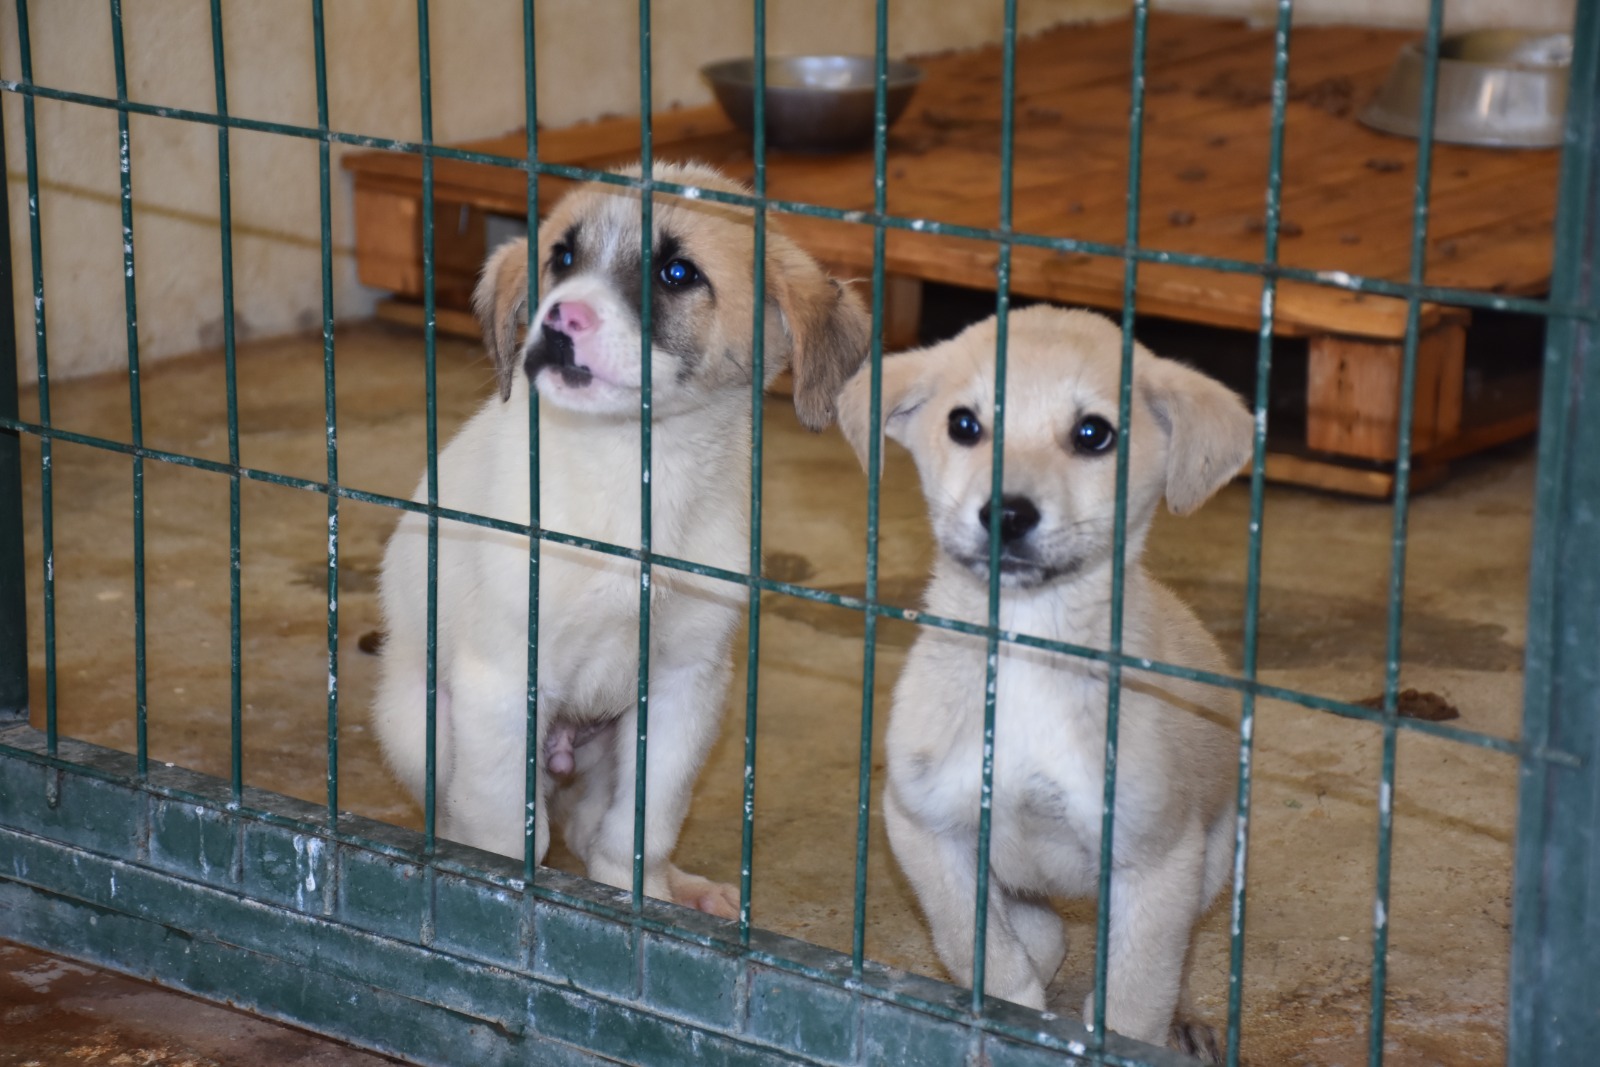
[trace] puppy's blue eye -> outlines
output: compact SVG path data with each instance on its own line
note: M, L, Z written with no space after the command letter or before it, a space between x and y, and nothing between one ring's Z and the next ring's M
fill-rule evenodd
M1101 454L1114 445L1116 438L1116 431L1106 419L1096 415L1088 415L1079 420L1072 430L1071 439L1074 450L1083 454Z
M668 287L679 288L691 285L697 281L700 276L698 271L692 263L682 258L674 258L659 269L658 276L661 282Z
M551 267L555 270L559 271L568 269L574 264L575 258L573 251L569 246L563 243L557 243L552 250L550 260Z
M965 446L975 445L982 438L983 428L978 416L971 410L966 408L958 408L951 411L948 417L948 432L952 441Z

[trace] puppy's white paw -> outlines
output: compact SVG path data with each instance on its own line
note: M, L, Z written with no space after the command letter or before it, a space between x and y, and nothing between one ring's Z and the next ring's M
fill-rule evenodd
M668 882L672 900L679 905L693 908L721 918L737 920L739 912L739 889L735 886L723 883L717 883L703 877L688 874L673 867L669 873Z
M1224 1061L1224 1055L1214 1030L1209 1025L1180 1017L1171 1024L1168 1043L1169 1047L1193 1057L1208 1065L1221 1065Z

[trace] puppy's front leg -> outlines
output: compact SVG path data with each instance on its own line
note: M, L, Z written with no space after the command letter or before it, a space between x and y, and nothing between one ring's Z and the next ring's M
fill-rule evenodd
M884 793L885 822L895 855L911 882L931 928L939 957L956 982L972 984L976 888L976 843L971 838L958 839L927 829L903 806L892 787ZM1064 958L1066 946L1061 918L1045 903L1021 899L1006 892L996 879L990 878L985 959L985 994L1042 1010L1045 1005L1045 988Z
M1112 877L1106 1027L1121 1034L1158 1045L1165 1043L1178 1004L1185 961L1193 924L1199 912L1197 900L1204 864L1200 840L1196 834L1153 862L1120 865ZM1093 993L1085 1003L1085 1021L1092 1017Z
M646 894L727 918L738 917L738 889L683 872L669 862L692 795L695 779L719 719L730 670L725 664L666 666L652 671L647 763L644 856ZM633 867L637 714L632 710L622 717L611 743L617 771L605 810L600 814L588 839L572 843L593 879L622 888L632 887Z

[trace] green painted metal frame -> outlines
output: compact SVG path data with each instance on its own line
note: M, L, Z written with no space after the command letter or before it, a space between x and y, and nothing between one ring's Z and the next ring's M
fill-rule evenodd
M0 723L26 721L29 708L28 663L21 432L10 426L0 428ZM0 218L0 296L0 344L10 353L9 360L0 354L0 419L16 420L20 414L15 350L16 342L11 261L10 205ZM7 173L3 125L0 121L0 174Z
M216 112L181 111L129 99L120 0L110 0L116 97L61 91L33 81L27 0L16 0L22 79L0 83L23 107L40 418L25 422L17 409L15 325L8 300L0 326L0 695L0 932L428 1062L597 1062L603 1057L662 1063L1077 1062L1156 1067L1181 1059L1105 1032L1104 998L1120 676L1127 666L1237 691L1242 709L1229 979L1228 1060L1239 1063L1250 788L1256 700L1264 696L1378 724L1383 732L1368 1062L1382 1064L1395 751L1401 729L1513 754L1522 764L1510 1042L1516 1065L1579 1063L1600 1035L1600 857L1591 828L1600 824L1600 552L1600 316L1593 274L1600 251L1600 3L1580 0L1554 289L1543 301L1424 285L1431 137L1420 144L1410 277L1404 283L1284 268L1276 259L1293 0L1278 0L1263 259L1235 262L1138 246L1147 0L1135 0L1127 226L1121 246L1015 232L1011 224L1016 0L1004 4L1000 218L993 230L892 216L886 211L888 0L876 0L875 189L871 213L768 200L760 88L752 193L693 192L754 211L757 291L763 291L767 216L774 212L830 217L873 227L871 414L880 411L885 233L892 228L951 234L997 244L997 353L991 558L998 552L1010 249L1025 245L1122 258L1125 268L1120 419L1129 415L1134 294L1142 262L1173 263L1260 275L1262 282L1243 670L1235 677L1131 658L1121 648L1122 551L1115 556L1110 647L1089 649L999 630L997 579L983 627L878 603L878 440L870 446L866 594L855 599L761 577L763 315L756 305L749 571L741 574L670 558L651 550L649 352L641 401L640 544L602 545L539 524L538 405L530 405L530 525L501 522L438 507L434 212L422 211L427 458L425 504L355 490L339 483L331 233L331 146L354 143L421 155L424 204L431 204L435 160L459 159L632 186L641 191L642 315L649 335L653 195L685 189L653 178L651 124L643 123L639 179L549 164L539 159L533 0L523 2L528 142L525 158L482 156L433 143L429 3L417 0L421 142L383 141L330 128L322 0L310 0L317 82L316 127L238 119L228 113L221 0L210 0ZM994 692L1001 643L1043 648L1104 663L1110 676L1094 1014L1087 1027L983 997L992 756L982 766L974 989L966 990L887 970L864 956L877 619L900 618L984 637L990 663L983 703L987 754L996 732ZM441 517L529 536L527 852L535 827L539 545L565 543L636 561L641 568L634 883L625 893L439 840L434 797L437 537ZM1396 714L1419 307L1426 301L1527 312L1549 318L1524 736L1513 741ZM1283 278L1404 298L1408 303L1383 705L1374 710L1261 683L1256 673L1266 417L1276 285ZM771 591L864 612L865 626L853 941L848 957L766 933L751 924L761 594ZM644 898L642 841L648 732L650 587L653 567L691 571L745 587L749 599L739 921L726 924ZM322 483L241 466L238 445L229 134L236 128L318 141L327 473ZM131 116L152 114L207 124L217 129L229 459L220 463L143 446L140 408ZM420 836L338 812L338 525L347 498L428 517L428 774ZM41 98L115 110L118 114L131 443L62 430L51 424L34 103ZM317 807L247 786L241 757L240 486L250 479L321 494L327 499L327 801ZM149 764L145 733L142 499L145 462L175 464L230 479L231 775L227 782ZM136 752L124 755L57 736L51 445L58 440L128 455L133 476L136 622ZM20 437L37 437L41 456L40 534L44 551L44 731L28 727ZM652 112L651 0L639 0L640 109ZM766 4L753 0L757 87L765 83ZM1116 541L1125 541L1126 438L1119 438ZM1443 3L1432 0L1426 41L1434 70ZM537 242L538 183L528 181L528 239ZM7 239L0 277L13 283Z
M1600 651L1600 329L1592 319L1559 315L1548 322L1526 657L1524 736L1531 745L1562 748L1585 758L1581 768L1525 760L1522 766L1513 908L1509 1063L1514 1067L1589 1062L1600 1047ZM1579 6L1556 242L1552 299L1577 306L1600 307L1600 58L1600 4L1585 2Z

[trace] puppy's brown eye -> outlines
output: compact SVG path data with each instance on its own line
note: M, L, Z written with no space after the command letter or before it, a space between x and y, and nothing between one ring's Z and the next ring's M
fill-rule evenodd
M552 249L550 260L551 269L558 272L569 269L574 264L575 256L573 251L566 243L557 243Z
M952 441L965 446L975 445L982 437L983 427L977 415L968 408L958 408L951 411L948 417L948 432Z
M1116 438L1116 431L1106 419L1096 415L1088 415L1079 420L1071 432L1071 439L1074 450L1083 454L1093 454L1102 453L1114 445Z

